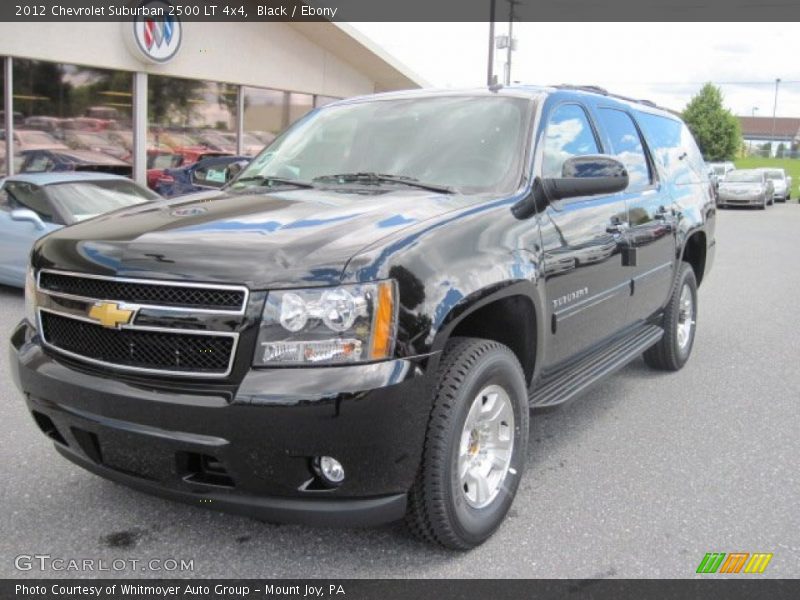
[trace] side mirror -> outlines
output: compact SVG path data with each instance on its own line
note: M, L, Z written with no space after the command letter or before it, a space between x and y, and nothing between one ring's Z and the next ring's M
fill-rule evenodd
M10 216L13 221L26 221L32 223L37 230L45 230L45 225L39 215L32 210L24 208L11 210Z
M623 191L628 187L629 179L625 166L615 158L604 155L573 156L565 161L562 168L562 178L546 178L542 181L544 190L549 200L554 200L578 197L611 194Z
M579 197L611 194L623 191L629 186L629 178L625 166L615 158L605 155L586 155L572 157L566 160L562 167L562 176L558 178L535 178L531 193L512 207L512 212L517 218L522 219L532 216L535 212L543 210L551 201Z

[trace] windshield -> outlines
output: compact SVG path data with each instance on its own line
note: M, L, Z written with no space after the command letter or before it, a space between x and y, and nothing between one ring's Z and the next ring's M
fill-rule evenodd
M785 177L782 171L767 171L766 174L767 179L774 180L781 180Z
M319 177L339 174L374 173L406 178L433 185L444 186L466 193L513 191L519 185L531 100L501 96L445 96L370 101L326 107L299 121L252 161L231 186L235 190L255 185L265 178L287 179L311 182Z
M727 182L733 182L762 183L762 174L756 171L731 171L726 175L725 180Z
M129 181L123 180L96 180L54 184L46 187L48 195L68 213L71 222L76 222L96 216L103 213L161 198L158 195Z

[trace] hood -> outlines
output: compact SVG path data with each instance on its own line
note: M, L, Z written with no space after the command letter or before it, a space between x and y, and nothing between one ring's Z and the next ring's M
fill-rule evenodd
M388 187L357 191L308 189L279 192L229 193L212 192L131 207L65 228L41 241L34 250L33 261L36 268L51 268L113 276L214 282L243 283L252 288L328 285L337 283L348 260L361 249L400 230L478 201L475 197L442 194L421 190Z
M725 182L720 182L720 189L748 190L762 190L765 186L765 184L760 182L732 182L729 181Z

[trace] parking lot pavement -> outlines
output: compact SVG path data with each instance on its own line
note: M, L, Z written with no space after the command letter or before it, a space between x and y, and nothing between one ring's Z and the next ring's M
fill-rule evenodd
M400 525L364 530L343 530L271 525L149 497L96 477L61 459L35 427L9 377L6 351L1 356L0 480L3 510L0 543L0 577L63 576L71 573L14 570L14 556L37 553L66 558L125 559L173 558L194 560L194 577L691 577L706 552L774 552L764 577L800 576L800 474L797 467L800 454L800 268L800 206L793 203L762 211L730 210L719 211L717 261L700 290L698 330L693 358L679 374L653 373L639 360L562 410L533 416L528 469L507 522L489 542L467 555L433 550L409 537ZM22 293L0 287L0 331L6 339L23 312ZM165 576L170 573L126 570L99 575Z

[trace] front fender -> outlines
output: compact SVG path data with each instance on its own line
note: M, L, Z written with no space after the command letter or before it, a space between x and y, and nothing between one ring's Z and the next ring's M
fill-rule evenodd
M541 248L537 219L517 220L509 210L517 198L511 198L478 205L423 226L410 228L355 256L347 265L343 278L344 282L394 278L398 283L400 299L397 357L402 358L440 352L457 324L474 311L492 302L511 295L522 295L530 299L538 316L544 303L543 279L540 274ZM541 346L541 333L537 333L537 348Z

